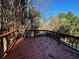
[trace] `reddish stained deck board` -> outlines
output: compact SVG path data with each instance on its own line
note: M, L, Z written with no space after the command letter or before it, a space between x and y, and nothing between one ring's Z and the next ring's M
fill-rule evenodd
M2 59L79 59L79 55L77 55L73 52L72 52L66 48L62 47L64 46L58 45L58 43L57 42L52 39L51 39L47 37L39 37L35 38L32 38L22 39L17 42L14 48L10 51L8 53L5 57L5 58Z

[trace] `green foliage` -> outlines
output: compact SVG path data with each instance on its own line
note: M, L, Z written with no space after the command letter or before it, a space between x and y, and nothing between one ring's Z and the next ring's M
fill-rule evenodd
M74 14L70 11L66 14L66 18L69 20L73 20L74 16Z
M39 10L38 10L34 7L32 7L30 12L32 16L40 16L40 14Z
M60 13L58 16L60 19L65 18L65 14L64 13Z
M59 24L61 24L58 30L58 32L60 32L72 35L77 36L79 36L79 17L75 16L70 10L67 14L61 13L57 16L60 18L61 23Z

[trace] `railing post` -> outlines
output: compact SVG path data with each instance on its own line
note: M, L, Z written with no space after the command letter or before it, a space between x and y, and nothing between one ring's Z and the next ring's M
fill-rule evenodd
M77 49L78 41L77 39L75 48Z
M58 33L57 35L58 39L57 37L58 41L58 44L60 44L60 35Z
M34 31L34 38L35 36L35 29Z
M1 37L0 39L0 59L2 58L3 50L3 41Z
M4 52L3 50L4 53L7 49L7 43L8 45L7 40L4 36L3 41L3 48Z
M45 35L49 36L48 35L48 31L47 29Z

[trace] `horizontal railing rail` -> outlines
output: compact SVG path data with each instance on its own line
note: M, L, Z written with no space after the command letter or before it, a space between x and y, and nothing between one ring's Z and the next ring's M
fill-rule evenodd
M1 35L0 34L0 38L10 35L10 34L15 32L19 30L15 29L12 31L8 32Z
M28 30L26 31L25 31L24 35L27 37L33 37L42 36L46 36L48 32L48 30Z
M74 50L79 52L79 37L66 34L61 33L48 30L27 30L25 33L26 37L30 37L28 36L33 37L35 37L44 36L52 38L56 40L57 41L59 42L57 43L61 43Z

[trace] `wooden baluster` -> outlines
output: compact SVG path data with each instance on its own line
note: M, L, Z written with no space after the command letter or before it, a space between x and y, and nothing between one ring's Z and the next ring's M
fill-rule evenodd
M7 40L4 36L3 41L3 47L4 53L7 49Z
M3 41L1 37L0 39L0 58L2 58L3 50Z
M75 38L73 38L72 42L72 46L73 48Z
M10 44L12 44L12 43L13 37L12 39L13 33L11 33L10 36Z
M76 40L76 44L75 48L77 51L78 41L79 40Z
M57 34L58 42L59 45L60 43L60 35Z

